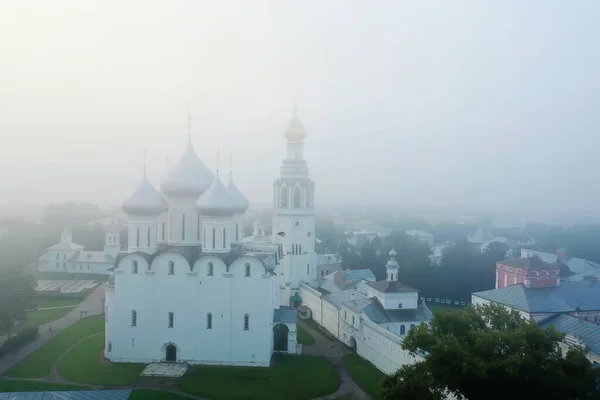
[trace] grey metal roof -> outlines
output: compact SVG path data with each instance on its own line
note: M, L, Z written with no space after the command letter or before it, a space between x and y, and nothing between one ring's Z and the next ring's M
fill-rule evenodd
M558 331L566 334L570 334L576 337L583 342L588 350L596 354L600 354L600 325L590 322L565 314L559 314L540 324L540 327L545 328L552 326Z
M83 246L73 242L61 242L48 248L48 250L77 250L82 249L85 247Z
M273 321L275 323L297 323L297 312L295 308L284 306L280 306L280 308L274 310Z
M0 393L0 400L127 400L131 394L131 390L97 390L95 391L57 391L35 392L8 392Z
M360 299L365 297L354 289L348 289L344 290L334 293L332 293L322 296L323 299L329 302L338 307L339 307L346 302L352 300L352 295L353 293L356 299Z
M593 311L600 310L600 283L592 281L562 281L558 287L530 288L522 284L513 285L499 289L495 289L473 293L473 295L487 300L495 302L530 313L551 313L572 312L578 307L583 311Z
M105 263L114 264L115 259L112 255L108 254L103 251L89 251L79 250L74 253L69 259L70 262L79 263Z
M596 276L600 276L600 264L580 258L572 257L568 257L565 259L560 261L560 263L566 266L576 276L568 278L570 280L581 280L587 275ZM557 255L554 253L550 253L538 251L532 251L540 257L544 261L550 263L557 262Z
M116 257L115 265L119 264L120 260L130 254L136 254L144 258L150 266L154 259L163 253L170 252L181 254L187 260L190 265L194 265L197 260L205 256L214 256L222 259L225 265L229 266L237 259L243 256L251 257L261 261L267 270L273 271L278 261L278 257L277 252L265 251L266 252L248 251L244 251L243 247L232 245L232 250L227 253L217 253L203 252L201 246L175 246L167 244L160 244L157 251L153 254L149 254L142 252L120 252Z
M557 269L561 267L554 262L550 263L543 260L538 255L534 254L533 256L529 257L521 257L504 260L499 262L499 264L522 269L534 270Z
M400 309L388 310L384 309L380 303L374 299L369 299L372 300L370 305L364 307L363 312L370 320L377 324L394 322L429 321L433 316L432 312L423 304L419 305L417 309Z
M378 282L366 282L366 284L381 292L386 293L412 292L418 292L418 290L411 287L400 282L376 281Z
M357 269L355 270L350 270L340 271L340 272L345 280L353 281L358 280L364 279L367 280L372 279L370 280L375 280L375 276L371 270L369 269Z

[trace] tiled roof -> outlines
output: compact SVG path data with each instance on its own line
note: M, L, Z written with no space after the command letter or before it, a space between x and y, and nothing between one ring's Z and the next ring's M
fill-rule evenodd
M366 284L381 292L386 293L411 292L418 292L418 290L408 286L400 282L376 281L378 282L366 282Z
M388 310L384 309L378 301L374 299L370 299L372 301L370 305L364 307L363 311L368 318L375 323L379 324L383 323L402 322L421 321L425 322L430 320L433 316L430 310L423 304L419 305L417 309L400 309Z
M558 331L567 334L571 334L583 342L588 350L600 356L600 325L577 318L576 317L564 314L559 314L540 324L540 327L545 328L552 326Z
M274 310L273 323L297 323L297 313L296 309L292 308L293 307L280 306L280 308Z
M543 260L538 256L531 257L522 257L504 260L499 262L500 264L517 268L533 270L542 269L558 269L561 267L555 263L548 263Z
M583 311L593 311L600 310L600 283L592 281L562 281L560 286L552 287L533 288L527 287L523 284L512 285L499 289L495 289L474 293L473 296L495 302L523 311L533 313L557 313L572 312L578 307Z
M127 400L131 394L131 390L96 390L94 391L56 391L34 392L10 392L0 393L0 400Z

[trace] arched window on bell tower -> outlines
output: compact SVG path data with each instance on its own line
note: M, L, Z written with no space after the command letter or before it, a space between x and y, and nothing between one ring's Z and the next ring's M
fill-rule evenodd
M284 186L281 191L281 195L280 202L281 208L287 208L288 206L288 191L286 186Z
M301 208L301 201L302 197L300 188L298 187L297 186L294 190L293 195L293 208Z
M306 207L309 208L311 207L311 193L310 188L307 188L306 193Z

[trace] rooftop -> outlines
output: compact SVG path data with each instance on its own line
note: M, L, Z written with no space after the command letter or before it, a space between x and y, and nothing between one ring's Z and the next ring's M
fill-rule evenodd
M412 292L418 292L418 290L411 287L400 282L376 281L378 282L366 282L366 284L381 292L386 293Z
M540 327L544 328L553 327L558 331L567 334L573 335L584 343L587 349L595 354L600 355L600 325L580 319L576 317L564 314L559 314L541 323Z
M534 288L528 287L523 284L517 284L498 289L495 289L473 293L473 296L502 304L519 310L531 313L561 313L572 312L578 307L583 311L595 311L600 310L600 284L595 281L563 281L559 286Z
M93 391L62 391L30 392L8 392L0 393L0 400L127 400L131 394L131 390L95 390Z
M115 258L103 251L85 251L81 250L76 252L75 252L71 258L69 258L69 262L82 263L105 263L114 264Z
M375 299L368 299L373 301L363 309L366 316L372 321L377 324L399 322L413 322L411 321L424 322L428 321L434 316L427 306L421 304L415 309L399 309L387 310Z
M535 255L531 257L522 257L504 260L498 263L500 264L516 268L532 270L557 269L561 267L555 263L550 263L543 261L539 256Z
M274 324L281 323L297 323L297 311L293 307L281 306L279 308L274 310L273 321Z

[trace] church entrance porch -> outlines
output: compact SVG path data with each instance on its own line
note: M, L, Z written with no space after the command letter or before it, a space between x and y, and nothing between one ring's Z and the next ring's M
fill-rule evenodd
M166 362L176 362L177 360L177 349L175 345L174 344L170 344L166 346L165 354L165 358Z
M273 331L274 329L274 351L279 352L288 352L288 338L289 328L284 324L281 323L274 326Z

